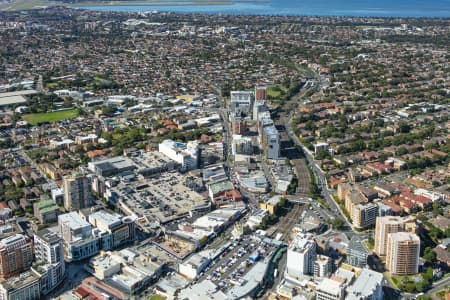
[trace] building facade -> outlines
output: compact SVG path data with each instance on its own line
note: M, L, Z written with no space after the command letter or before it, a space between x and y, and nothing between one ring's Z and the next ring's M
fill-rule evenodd
M376 218L378 215L378 209L376 205L372 203L367 203L365 204L360 204L353 206L352 211L352 217L353 224L355 227L363 229L371 226L375 225Z
M55 233L47 229L36 232L34 237L35 245L34 243L36 261L41 262L46 264L36 267L36 271L42 274L41 283L41 287L43 294L47 294L55 288L65 279L66 275L63 245L62 239Z
M263 128L263 146L266 156L267 159L279 159L280 155L280 140L279 133L275 126L268 126Z
M405 228L404 223L404 218L396 216L386 216L384 217L378 217L376 220L375 239L374 252L379 256L385 256L387 251L388 234L404 231Z
M17 276L13 277L6 280L0 283L0 300L31 300L40 299L41 295L40 276L33 271L27 271Z
M31 267L33 260L33 250L32 241L28 238L21 234L16 234L0 241L0 279L6 279L23 272Z
M181 165L182 169L186 171L192 170L198 168L199 152L199 147L197 141L191 141L186 144L177 142L170 140L165 140L159 144L159 151L177 163Z
M383 296L382 281L383 283L383 274L367 269L363 269L359 276L351 286L347 288L346 300L380 300L384 299Z
M388 239L386 259L386 268L391 274L398 275L411 275L419 273L418 272L420 245L420 238L414 234L405 232L389 233Z
M79 210L87 207L90 205L91 189L91 185L88 179L85 175L79 174L75 174L63 178L64 202L64 208L69 211L75 210Z
M316 255L316 244L314 240L309 239L305 238L295 239L292 243L288 250L287 255L287 271L288 275L295 277L299 277L303 275L310 275L314 274L314 263Z
M367 264L368 253L364 246L363 246L359 237L355 235L350 241L347 252L347 263L355 267L362 268L366 266Z

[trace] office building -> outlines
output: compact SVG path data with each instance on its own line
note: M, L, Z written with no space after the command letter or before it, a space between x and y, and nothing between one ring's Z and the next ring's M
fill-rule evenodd
M398 275L411 275L419 273L418 272L420 245L420 238L414 234L406 232L389 233L388 237L386 259L386 268L391 274Z
M314 274L314 263L316 255L316 244L314 240L309 239L305 237L306 238L299 238L294 240L288 250L287 255L287 275L298 278L304 275L310 275Z
M87 207L90 205L91 195L91 186L88 179L85 175L76 173L74 175L63 177L64 202L64 208L69 211L74 210L79 210Z
M376 205L372 203L367 203L363 204L359 204L352 206L351 217L354 227L362 229L375 225L376 218L378 214L378 209Z
M34 235L34 241L35 255L38 266L32 268L41 274L41 289L43 294L47 294L54 289L64 280L66 273L65 267L63 243L61 238L56 233L46 229L39 231ZM43 265L39 264L39 263L43 263Z
M346 300L383 300L383 288L382 290L383 274L367 269L363 269L359 276L351 286L347 288Z
M368 254L366 248L362 245L361 240L357 235L354 235L350 241L347 251L347 263L355 267L362 268L366 266L367 264L367 260Z
M0 241L0 279L4 279L9 278L22 272L29 269L31 267L33 260L33 252L32 241L28 238L21 234L15 234Z
M386 255L388 235L392 233L400 232L405 230L405 218L400 217L396 216L386 216L384 217L377 217L376 222L375 239L374 252L379 256L384 256Z
M171 140L165 140L159 144L159 152L165 155L177 163L181 165L181 169L185 171L193 170L198 168L199 154L199 146L197 141L189 141L187 144L185 143L176 142Z

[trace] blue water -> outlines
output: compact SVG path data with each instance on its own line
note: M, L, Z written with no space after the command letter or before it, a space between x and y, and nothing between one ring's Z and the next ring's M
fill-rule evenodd
M105 11L117 11L134 12L151 11L155 10L163 12L190 13L256 15L284 15L307 16L326 16L381 17L419 17L450 18L450 0L273 0L268 2L240 2L229 5L187 5L183 6L167 5L125 6L101 6L79 7L92 10Z

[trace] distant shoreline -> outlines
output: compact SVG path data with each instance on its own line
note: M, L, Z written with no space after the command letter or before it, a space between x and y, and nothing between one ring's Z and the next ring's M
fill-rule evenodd
M150 11L180 14L219 14L228 15L261 16L305 17L356 18L393 18L416 19L450 19L450 8L445 5L447 0L431 0L411 6L409 0L397 0L384 5L377 6L358 2L359 0L233 0L121 0L114 1L98 0L88 0L84 2L74 2L70 3L52 0L12 0L12 2L0 3L0 11L15 11L45 8L56 6L64 6L68 8L108 12L136 13Z
M165 6L169 7L184 6L191 6L206 5L204 6L213 5L223 5L225 6L234 4L234 1L220 1L214 2L216 1L198 2L199 1L193 2L171 2L165 3L153 1L94 1L89 1L85 2L67 5L65 6L76 8L90 7L101 6L140 6Z
M66 6L77 8L87 7L92 6L164 6L168 7L185 6L198 6L221 5L225 6L232 5L236 3L267 3L272 1L270 0L241 0L237 1L231 0L208 0L204 1L200 0L189 1L181 0L172 0L168 1L156 0L145 0L143 1L135 0L128 1L121 0L117 1L90 1L74 3L66 4Z

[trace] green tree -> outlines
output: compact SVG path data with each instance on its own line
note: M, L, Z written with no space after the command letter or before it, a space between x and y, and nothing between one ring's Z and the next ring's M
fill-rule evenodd
M424 250L423 259L430 263L432 263L436 261L436 254L431 247L426 247Z
M333 227L338 230L341 230L343 228L344 222L341 218L335 218L332 222Z

